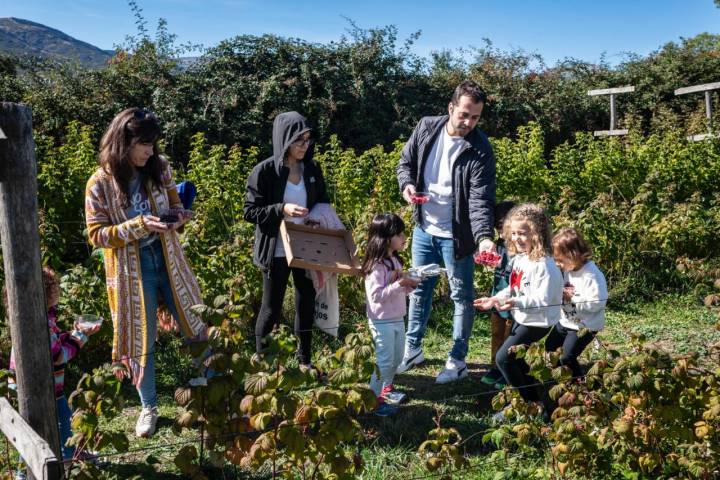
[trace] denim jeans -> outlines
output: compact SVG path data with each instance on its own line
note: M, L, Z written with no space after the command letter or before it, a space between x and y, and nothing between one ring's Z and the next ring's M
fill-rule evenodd
M149 245L140 249L140 257L143 294L147 322L148 350L143 378L138 388L141 403L144 408L157 406L157 399L154 352L157 333L157 311L160 295L163 299L175 321L179 318L174 299L170 282L166 268L161 241L158 239Z
M75 451L75 447L65 445L72 435L71 422L72 411L65 395L64 395L56 399L56 405L60 438L61 442L62 454L64 460L71 459L73 456Z
M414 267L435 263L443 265L447 270L450 288L450 296L454 303L453 326L453 339L454 343L449 356L457 360L464 361L467 354L474 319L473 296L473 278L474 262L471 254L456 260L454 256L454 247L452 239L433 236L416 226L413 233L412 244L412 263ZM431 310L433 291L439 277L429 277L420 283L410 296L408 323L408 330L406 336L406 346L413 349L421 347Z

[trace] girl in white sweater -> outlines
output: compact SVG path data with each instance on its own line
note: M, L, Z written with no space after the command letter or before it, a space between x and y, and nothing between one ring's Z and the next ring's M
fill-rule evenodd
M541 208L533 204L521 204L511 210L503 227L503 234L509 253L515 256L509 286L492 297L476 299L474 303L476 308L486 310L494 307L501 311L512 310L514 321L510 335L496 353L496 365L510 385L517 388L522 397L529 402L536 402L540 401L538 388L529 386L538 382L529 375L529 367L523 359L517 358L508 350L515 345L528 345L543 339L559 320L563 286L561 273L550 255L551 243L551 232L548 218Z
M581 377L583 373L577 359L604 326L605 320L604 312L608 293L604 275L590 258L592 254L591 249L579 232L571 228L564 228L552 239L553 253L557 264L563 272L564 283L563 294L563 303L560 320L546 339L545 345L546 351L553 351L562 346L561 364L570 367L574 377ZM577 335L580 329L588 330L581 336Z

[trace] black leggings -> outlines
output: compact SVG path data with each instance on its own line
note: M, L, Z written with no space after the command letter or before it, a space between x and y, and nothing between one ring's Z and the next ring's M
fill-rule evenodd
M496 353L496 365L503 375L508 384L517 388L521 396L528 402L540 400L539 391L537 386L527 386L538 382L529 375L529 367L523 358L517 359L515 355L508 352L508 349L516 345L529 345L541 339L550 331L551 327L533 327L522 325L514 321L510 333L508 337Z
M598 332L588 331L581 337L578 336L578 331L564 327L558 323L552 330L545 341L545 351L555 351L557 348L562 347L562 355L560 359L560 364L567 366L572 370L573 377L579 378L583 376L584 374L577 360L584 350L593 340Z
M263 293L261 307L255 326L256 348L258 352L262 351L265 347L264 339L280 321L284 298L290 274L292 272L295 291L295 315L294 328L299 341L299 347L297 353L300 363L309 365L311 357L311 342L316 293L311 279L307 277L305 269L289 268L285 257L275 257L271 269L263 271Z

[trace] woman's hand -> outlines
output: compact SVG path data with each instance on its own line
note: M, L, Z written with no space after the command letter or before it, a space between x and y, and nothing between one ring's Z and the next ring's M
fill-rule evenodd
M286 216L293 217L304 217L309 213L308 209L299 205L290 203L286 203L283 207L283 211Z
M122 381L125 378L130 378L130 375L126 367L121 363L118 362L113 364L112 369L114 375L118 381Z
M172 213L176 214L178 218L178 221L171 224L167 224L169 230L177 230L185 224L194 217L195 213L191 210L180 209L172 210Z
M161 222L159 217L151 215L143 215L143 222L147 230L154 233L165 233L171 228L167 223Z

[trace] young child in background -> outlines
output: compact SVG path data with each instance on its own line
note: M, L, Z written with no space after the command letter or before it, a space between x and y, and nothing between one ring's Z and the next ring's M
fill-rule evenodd
M515 256L509 285L492 297L474 300L476 308L487 310L494 307L499 311L512 311L514 319L510 334L496 354L496 364L508 384L517 388L521 396L529 403L539 403L540 397L538 389L532 386L537 381L529 375L529 368L524 360L516 356L508 350L515 345L529 345L545 337L559 319L562 299L562 275L551 255L551 233L549 220L542 208L532 204L522 204L513 208L509 213L503 227L503 235L509 254Z
M71 421L72 412L64 392L64 375L66 363L76 356L83 345L87 342L88 336L97 332L101 328L99 324L87 329L80 328L80 324L76 323L73 332L62 332L57 325L57 306L59 302L60 285L57 275L50 267L45 266L42 271L42 275L46 304L51 354L54 370L54 385L59 431L61 439L62 453L65 460L73 458L75 451L74 447L66 446L67 440L72 436ZM14 352L11 350L10 367L11 375L8 388L17 389L14 381L15 371L15 361ZM16 479L24 479L24 472L18 472ZM7 305L6 291L3 289L5 305Z
M490 314L491 330L491 369L481 378L481 382L497 389L504 389L505 383L503 375L495 365L497 351L509 335L512 325L513 319L511 311L499 311L493 307ZM500 238L496 241L496 253L502 257L494 271L494 277L491 296L495 295L509 285L509 281L512 270L512 260L508 255L505 243L502 237L503 225L508 213L516 204L512 201L503 201L495 205L495 228Z
M375 413L380 416L393 415L397 409L396 405L404 401L405 395L393 390L393 380L396 370L402 359L404 351L405 333L406 297L419 283L403 273L402 264L398 252L406 248L405 226L403 221L397 214L385 213L374 216L369 229L366 250L362 265L362 269L365 276L366 307L370 330L375 344L376 362L376 372L371 376L370 386L378 397L379 405Z
M591 249L581 234L572 228L564 228L557 233L552 241L553 253L556 263L563 273L563 302L560 319L546 339L545 345L546 351L553 351L562 346L561 364L570 367L574 377L579 378L584 374L577 360L586 347L591 343L599 331L604 328L605 320L604 312L608 294L605 276L591 259L592 253ZM579 329L588 329L581 337L578 333Z

